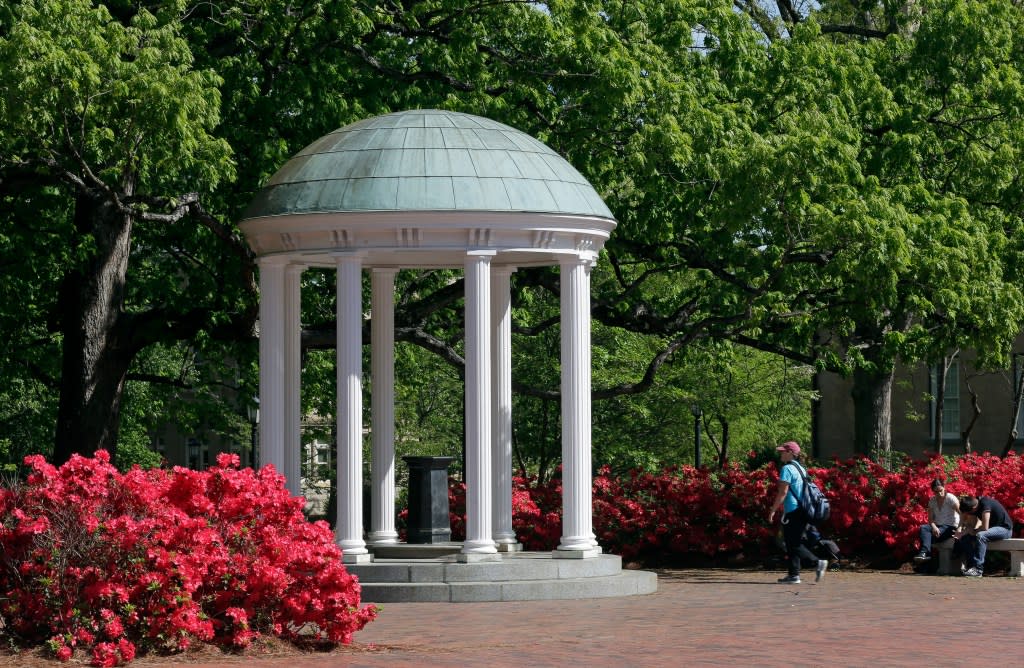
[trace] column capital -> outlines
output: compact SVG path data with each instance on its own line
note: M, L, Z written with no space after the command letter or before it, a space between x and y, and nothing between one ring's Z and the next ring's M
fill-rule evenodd
M505 276L509 276L517 272L518 267L510 265L496 265L492 264L491 271L492 275Z
M267 266L270 267L284 267L292 263L292 258L287 255L265 255L257 258L257 265L261 267Z
M361 263L366 257L367 253L364 251L355 251L353 252L333 252L329 254L334 260L336 264L340 264L358 261Z
M562 255L559 258L560 265L569 265L582 264L586 265L588 269L596 265L598 258L598 253L594 251L584 250Z

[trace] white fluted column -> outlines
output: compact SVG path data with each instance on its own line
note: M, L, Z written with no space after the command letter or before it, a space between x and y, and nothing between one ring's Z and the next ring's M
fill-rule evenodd
M492 523L493 537L499 551L516 551L521 547L516 538L512 522L512 388L511 365L511 309L510 278L515 269L507 266L492 267L490 283L491 300L492 414Z
M591 422L590 412L591 406L590 269L594 260L592 253L562 259L560 263L562 436L563 498L563 535L554 556L588 557L600 554L592 529Z
M466 494L466 537L461 556L496 554L496 550L491 531L491 409L490 300L490 264L494 251L469 252L465 260L465 384L466 464L467 487Z
M396 543L398 535L395 526L394 375L394 292L396 269L383 268L372 270L371 281L372 336L371 341L371 412L372 416L371 507L371 529L368 539L370 543Z
M337 471L337 542L343 553L343 560L347 563L364 560L368 552L363 536L362 515L362 382L361 337L363 316L362 309L362 258L357 255L341 255L336 258L337 270L337 420L338 446Z
M300 265L288 265L285 270L284 279L284 441L284 467L283 472L286 477L286 487L293 496L301 495L301 461L302 455L301 430L301 277L304 267Z
M259 328L259 386L261 419L259 425L259 461L262 467L271 463L279 473L285 474L285 400L284 393L286 372L285 357L285 269L287 260L274 256L259 258L260 317Z

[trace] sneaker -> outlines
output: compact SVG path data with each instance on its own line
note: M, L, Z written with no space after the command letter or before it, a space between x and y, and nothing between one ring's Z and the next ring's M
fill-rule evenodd
M928 552L922 551L913 557L914 561L918 563L928 561L933 557Z
M964 576L969 577L983 577L983 572L979 569L975 567L964 571Z
M827 570L829 562L826 560L819 560L816 567L815 574L815 583L820 582Z
M801 582L799 575L794 576L790 575L792 576L787 576L783 578L778 579L778 583L783 584L800 584Z

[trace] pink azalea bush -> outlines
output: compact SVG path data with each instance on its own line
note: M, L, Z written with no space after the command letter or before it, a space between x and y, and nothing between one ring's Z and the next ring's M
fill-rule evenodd
M341 564L341 553L327 524L305 521L301 499L291 497L273 467L240 470L237 455L219 455L216 466L202 472L179 468L118 472L102 450L92 458L75 457L57 469L38 455L25 458L32 471L25 484L0 489L0 608L4 621L0 637L20 647L47 643L55 657L66 662L79 650L90 655L94 666L114 666L129 663L139 651L176 652L199 640L242 649L263 634L287 639L316 638L343 644L377 615L375 607L360 607L360 586Z

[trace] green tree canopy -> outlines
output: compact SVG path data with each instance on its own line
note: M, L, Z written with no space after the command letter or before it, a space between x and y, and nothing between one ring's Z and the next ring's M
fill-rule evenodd
M4 371L32 386L24 405L0 417L8 425L27 410L43 430L45 411L29 399L58 390L56 457L115 445L123 385L133 377L154 380L174 367L151 364L178 342L212 360L227 342L240 342L238 389L251 390L255 293L251 258L232 225L249 199L290 155L325 133L358 118L399 109L443 107L484 115L523 129L559 151L596 186L621 223L607 246L607 270L594 275L593 315L607 341L626 342L632 362L596 374L595 398L628 397L653 387L672 360L697 342L729 340L855 376L858 448L888 448L888 393L894 362L934 358L953 344L974 346L994 364L1002 362L1021 323L1020 267L1021 13L1010 0L804 3L712 0L646 0L625 4L598 0L351 2L257 0L243 4L193 6L176 0L97 3L81 0L18 0L0 9L0 254L13 279L3 290L0 317L13 328L4 348ZM396 320L398 337L459 366L461 285L445 276L412 275ZM523 348L541 348L552 337L558 273L524 269L513 278ZM516 392L546 402L557 392L550 366L524 377ZM326 296L303 315L311 329L331 325ZM213 363L207 376L229 373Z

